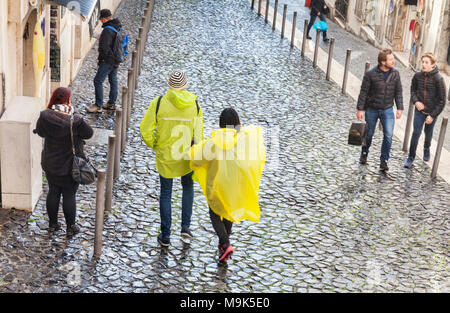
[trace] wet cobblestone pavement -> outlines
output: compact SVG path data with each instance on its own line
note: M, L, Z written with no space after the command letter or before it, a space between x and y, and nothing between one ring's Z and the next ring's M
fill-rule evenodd
M113 213L105 219L103 255L97 262L92 261L95 212L95 193L93 187L81 187L78 196L78 221L84 231L70 239L66 239L64 229L51 237L47 232L47 216L45 212L45 192L33 214L11 211L0 211L0 292L387 292L449 292L449 220L450 187L441 179L431 180L429 168L418 159L411 171L401 167L405 157L398 140L394 139L388 176L377 171L381 139L377 131L367 166L358 165L359 149L346 144L348 129L354 114L353 100L341 95L339 87L325 80L324 72L312 69L311 62L302 59L299 51L293 49L250 11L247 0L157 1L131 120L128 143L122 161L122 175L115 183ZM260 192L261 219L259 223L242 222L235 225L231 239L235 252L227 267L218 267L216 261L217 240L209 220L207 204L197 183L193 210L192 231L195 237L189 241L182 241L180 236L181 186L179 178L174 180L172 244L168 249L161 249L156 240L159 230L159 180L155 168L154 153L143 144L139 132L139 124L152 98L165 93L167 76L174 67L184 69L189 76L188 90L197 94L203 109L206 137L216 128L221 110L229 105L236 108L243 124L256 124L265 127L268 159L262 178ZM99 166L106 164L106 145L89 146L88 152ZM86 85L92 95L91 78L95 72L84 70L73 86ZM104 114L94 125L98 127L112 128L112 118Z
M365 65L367 61L371 62L371 67L376 66L379 49L369 43L347 31L327 17L327 22L329 29L327 34L329 38L334 37L335 41L333 56L336 61L343 66L345 66L346 54L347 49L352 49L349 71L362 81L364 75ZM310 20L310 12L309 8L305 7L305 0L279 0L279 5L278 12L282 15L283 5L287 4L287 20L293 22L293 11L297 12L297 28L303 32L303 24L305 19ZM405 66L397 59L394 67L400 72L403 89L403 95L405 111L407 115L410 98L410 94L411 82L415 72L410 68ZM433 137L437 140L442 122L442 118L450 116L450 106L446 105L443 111L438 118ZM450 129L447 129L446 136L444 143L444 148L450 151ZM320 40L319 45L324 51L328 52L330 45ZM313 42L315 42L316 31L313 28L310 33ZM274 0L270 0L270 6L274 6ZM263 10L265 10L265 0L263 0ZM256 4L254 13L259 8ZM354 107L356 111L356 101L354 101ZM436 149L434 143L431 149Z

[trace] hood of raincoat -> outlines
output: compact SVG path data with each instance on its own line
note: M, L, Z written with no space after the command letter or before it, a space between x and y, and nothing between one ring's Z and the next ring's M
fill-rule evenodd
M195 101L197 97L197 96L187 91L183 90L184 91L179 91L171 89L169 89L166 94L166 99L179 109L184 109L193 105L195 105Z
M231 129L223 128L216 131L212 131L211 138L214 144L218 147L223 150L229 150L233 148L237 143L237 137L236 139L237 132L235 129Z

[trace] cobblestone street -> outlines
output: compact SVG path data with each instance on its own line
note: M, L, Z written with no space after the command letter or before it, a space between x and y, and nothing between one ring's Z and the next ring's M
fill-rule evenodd
M102 257L96 262L92 259L95 221L95 186L81 186L77 198L77 218L83 232L67 240L64 229L50 236L45 205L47 184L33 215L17 211L0 211L0 292L417 292L450 292L449 257L449 241L450 186L441 179L431 180L429 167L420 159L411 170L402 168L405 158L400 141L394 137L388 175L378 171L382 135L377 129L366 167L358 164L360 148L347 145L348 130L355 114L355 103L351 98L341 95L340 87L325 80L325 73L317 70L283 39L251 11L247 0L169 0L157 0L132 113L127 145L122 158L120 178L115 182L113 197L113 214L105 218ZM152 98L165 94L167 76L176 68L185 70L189 81L187 90L196 94L203 111L206 138L217 128L220 112L229 105L236 109L244 125L258 125L264 128L267 153L267 162L261 179L260 194L261 219L259 223L244 221L234 225L231 241L235 251L227 267L217 266L217 239L209 219L208 206L199 185L195 184L195 195L191 230L195 238L188 241L181 239L181 184L179 178L174 180L171 247L162 250L156 238L159 233L159 177L156 170L154 152L142 142L139 125ZM97 52L94 48L90 53L81 72L72 86L76 111L88 117L84 107L92 98ZM120 6L116 14L131 34L136 34L144 1L130 0ZM115 115L105 112L100 115L89 115L88 121L93 127L113 129ZM87 152L98 166L106 167L106 144L87 146ZM125 84L125 66L121 70L119 82Z

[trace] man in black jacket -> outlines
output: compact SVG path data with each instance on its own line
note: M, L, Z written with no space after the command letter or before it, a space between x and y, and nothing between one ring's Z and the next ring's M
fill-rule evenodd
M119 63L115 60L113 48L117 32L107 26L113 27L115 30L119 31L122 26L120 22L117 18L113 19L112 16L111 11L107 9L100 10L100 19L102 23L103 30L100 37L99 42L98 70L94 79L95 93L95 103L87 108L88 111L92 113L98 112L98 113L102 112L102 108L114 110L118 94L118 84L117 75ZM110 85L109 101L103 105L103 83L107 76L108 77Z
M324 0L312 0L311 2L311 6L310 19L307 30L307 39L312 39L309 35L310 29L312 28L317 17L322 21L326 22L326 20L325 16L329 11L329 9L326 4ZM323 35L323 38L324 42L328 42L329 40L327 37L327 33L326 31L322 31Z
M445 105L446 99L446 88L444 79L439 73L436 63L436 57L431 53L426 53L421 57L422 67L422 71L416 73L412 79L411 88L411 100L415 106L413 128L413 132L410 143L409 155L403 167L410 168L415 158L418 143L423 127L425 133L424 152L423 157L424 161L430 161L430 149L434 126L436 122L437 117L442 111Z
M403 101L401 80L399 72L394 68L395 62L392 51L388 49L383 49L378 56L378 65L365 73L360 92L357 105L357 119L361 120L365 117L368 126L368 130L365 144L362 148L360 159L360 164L366 164L367 158L378 119L380 119L383 129L383 141L381 151L380 164L380 168L383 172L388 170L387 162L389 158L395 121L395 118L400 119L403 111ZM393 107L395 101L397 108L395 117Z

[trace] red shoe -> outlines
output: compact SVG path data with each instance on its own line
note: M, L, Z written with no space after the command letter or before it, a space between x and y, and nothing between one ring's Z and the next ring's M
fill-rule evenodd
M221 247L221 254L219 258L219 262L224 262L228 261L231 257L232 253L234 252L234 248L230 245L228 245L225 249L225 246ZM222 252L223 250L223 254Z

